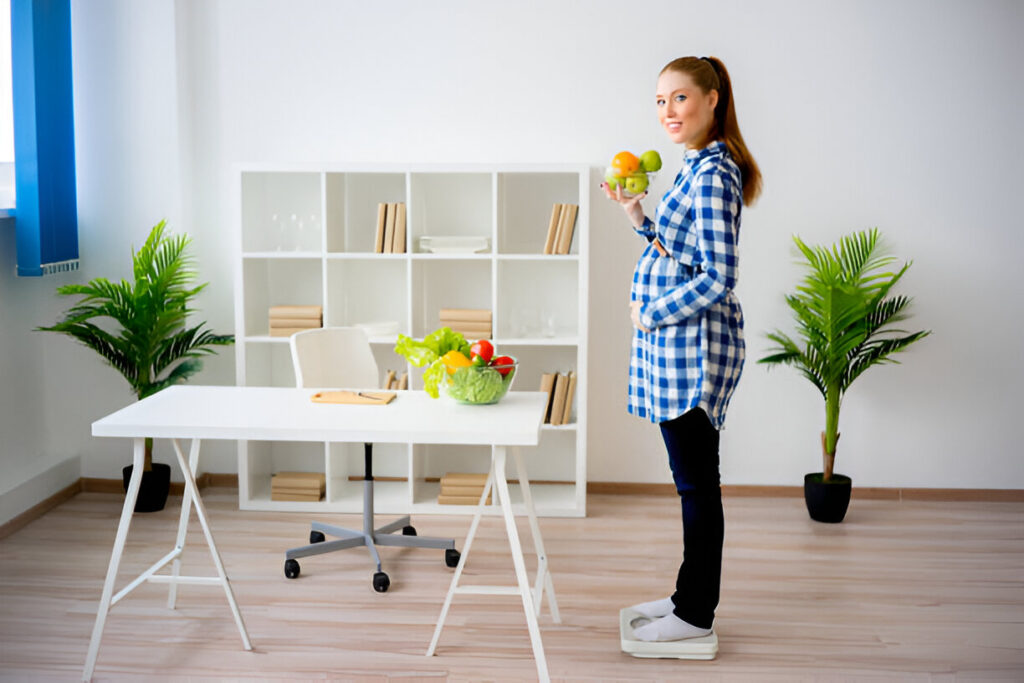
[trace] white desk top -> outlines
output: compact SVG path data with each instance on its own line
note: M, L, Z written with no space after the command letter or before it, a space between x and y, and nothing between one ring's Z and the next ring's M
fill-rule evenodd
M499 404L483 406L461 405L445 398L433 399L421 391L402 391L387 405L349 405L313 403L310 398L319 389L181 385L171 387L92 423L92 435L103 437L133 437L268 440L285 441L334 441L384 443L453 444L487 444L513 446L537 445L548 395L540 392L510 392Z

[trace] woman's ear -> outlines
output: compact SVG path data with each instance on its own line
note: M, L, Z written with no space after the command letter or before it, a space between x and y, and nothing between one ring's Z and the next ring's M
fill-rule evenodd
M717 89L713 89L708 92L709 98L709 102L712 109L713 110L717 108L719 97L719 93Z

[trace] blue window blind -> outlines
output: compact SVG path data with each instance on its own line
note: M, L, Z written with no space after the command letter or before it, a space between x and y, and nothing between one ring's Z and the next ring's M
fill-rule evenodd
M78 268L77 208L74 145L70 0L11 0L13 122L14 126L16 208L15 212L17 271L19 276L36 276Z

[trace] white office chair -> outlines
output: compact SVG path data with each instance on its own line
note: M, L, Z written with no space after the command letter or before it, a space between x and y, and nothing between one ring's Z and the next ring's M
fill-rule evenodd
M372 458L372 444L366 442L364 446L363 529L359 531L312 521L309 545L286 551L285 574L287 578L297 578L300 572L298 558L327 553L353 547L366 546L377 566L373 579L373 588L379 592L386 592L391 580L382 570L377 545L436 548L445 550L445 562L448 567L456 567L460 556L453 539L418 537L408 515L374 530ZM370 389L380 386L379 371L366 334L362 329L353 327L318 328L297 333L289 338L297 386L301 388ZM325 534L336 536L339 540L325 541ZM391 535L401 528L402 535Z

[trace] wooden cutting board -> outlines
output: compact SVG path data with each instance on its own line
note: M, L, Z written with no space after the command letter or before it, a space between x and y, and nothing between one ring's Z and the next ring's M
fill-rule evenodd
M370 405L385 405L391 401L396 397L396 393L390 392L321 391L316 393L311 396L311 401L319 403L351 404Z

